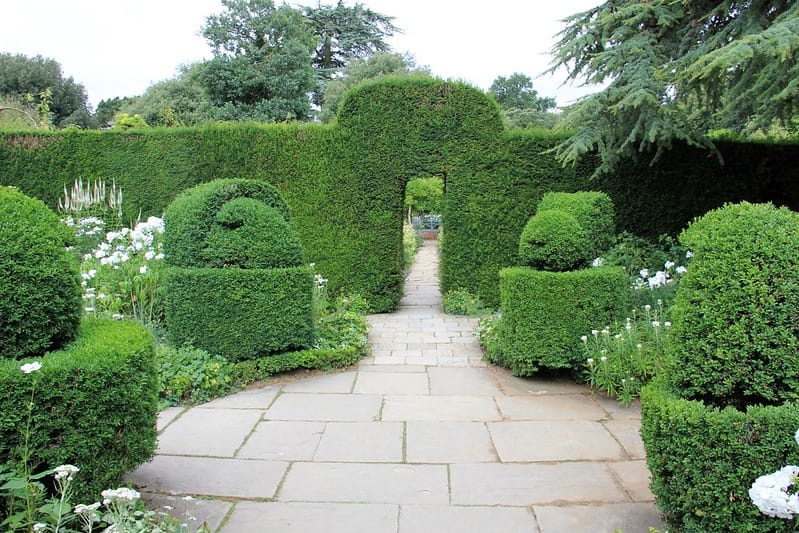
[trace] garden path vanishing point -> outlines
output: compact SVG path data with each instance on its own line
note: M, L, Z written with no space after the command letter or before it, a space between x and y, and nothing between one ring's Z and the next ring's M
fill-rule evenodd
M591 394L586 387L566 381L514 378L506 370L485 365L473 333L477 319L443 314L438 286L438 250L436 241L424 241L406 282L405 295L396 313L369 316L372 355L352 369L237 393L199 406L166 409L159 417L159 445L156 457L128 476L154 507L169 506L195 527L206 520L212 532L398 533L548 533L611 532L617 527L629 533L647 531L649 526L663 527L653 502L639 429L639 408L622 408L615 400Z

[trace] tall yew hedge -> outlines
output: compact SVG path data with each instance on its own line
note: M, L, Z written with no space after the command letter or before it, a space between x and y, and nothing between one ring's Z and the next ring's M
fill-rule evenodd
M608 193L616 206L619 228L649 236L678 232L694 217L730 201L772 202L799 209L799 143L787 144L721 142L718 146L726 164L721 166L714 154L678 145L657 163L623 164L617 176L591 181L592 161L563 168L549 150L564 138L548 132L504 132L496 105L479 90L462 84L437 80L389 78L355 87L345 98L336 124L220 125L190 129L0 134L0 185L14 185L54 208L63 187L78 177L111 179L123 188L127 217L160 215L172 199L184 189L217 178L263 179L277 187L287 202L308 258L329 281L329 289L362 293L378 312L392 309L401 296L403 279L401 231L405 182L416 177L440 176L445 180L444 219L441 272L443 290L466 288L494 306L498 303L499 268L518 264L518 237L545 191L599 190Z

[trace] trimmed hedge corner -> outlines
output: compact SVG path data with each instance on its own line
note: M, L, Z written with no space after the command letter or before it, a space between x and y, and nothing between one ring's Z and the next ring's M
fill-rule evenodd
M647 462L652 478L651 488L656 497L656 503L672 531L712 533L763 533L788 531L791 525L783 520L766 516L751 502L748 491L755 479L789 464L799 464L799 450L792 435L799 426L799 404L791 402L776 406L749 406L744 413L732 407L722 409L708 406L699 401L682 399L669 391L663 383L653 382L641 391L642 421L641 431L647 454Z
M313 324L311 290L313 283L313 269L307 266L281 269L195 268L167 268L165 282L169 288L165 297L166 316L170 341L177 346L189 344L235 362L289 350L307 348L313 341Z
M32 453L30 465L36 472L64 464L72 464L82 469L75 477L75 501L94 501L102 490L119 486L124 474L152 457L156 448L156 419L158 411L158 388L154 341L150 332L137 322L85 319L80 325L75 341L62 350L49 353L41 358L42 369L27 375L19 369L23 361L0 361L0 463L19 460L19 448L22 444L22 430L26 427L29 403L33 397L28 448Z
M556 192L549 192L543 195L537 207L537 213L553 210L559 210L566 211L574 217L587 234L590 244L588 254L591 255L590 259L597 257L611 246L615 233L615 211L613 202L609 196L603 192L589 191L579 191L574 193Z
M609 324L621 317L628 304L628 277L620 267L602 267L566 272L546 272L524 267L516 267L500 270L500 295L502 314L502 341L498 363L508 368L517 376L529 376L541 369L580 369L584 358L580 338L600 321Z

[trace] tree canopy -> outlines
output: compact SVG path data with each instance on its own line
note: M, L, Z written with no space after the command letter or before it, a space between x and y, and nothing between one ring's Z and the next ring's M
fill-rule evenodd
M576 132L557 149L562 162L573 163L589 152L598 151L601 161L596 173L612 172L622 159L653 151L655 160L676 141L713 149L713 143L707 135L710 129L725 128L740 134L766 128L776 123L795 128L799 105L799 3L792 0L729 0L714 2L700 2L685 0L609 0L593 8L570 16L553 51L555 58L551 71L565 65L570 79L605 85L604 89L579 101L567 115L565 124Z
M533 80L528 76L521 73L515 73L508 77L498 76L488 90L500 106L506 126L523 128L536 127L551 128L558 122L558 115L549 111L557 106L555 99L550 97L541 97L533 87Z
M59 127L70 125L77 125L81 127L94 127L87 94L83 85L76 82L72 77L64 78L60 64L53 59L38 56L30 57L20 54L0 53L0 97L7 100L24 101L35 106L46 106L54 126Z

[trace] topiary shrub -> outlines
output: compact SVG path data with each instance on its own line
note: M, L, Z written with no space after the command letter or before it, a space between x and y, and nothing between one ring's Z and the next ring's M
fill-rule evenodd
M799 426L799 356L797 352L799 322L799 214L768 204L741 203L720 207L695 220L681 235L681 241L694 255L689 268L680 283L672 311L671 356L673 362L662 382L653 383L642 391L642 431L656 502L674 531L739 532L783 531L791 524L761 514L746 493L756 478L798 460L793 434Z
M265 183L246 180L217 180L189 190L177 198L166 210L164 244L167 265L165 309L169 340L175 345L189 344L232 361L248 360L282 351L309 347L313 339L313 319L312 302L313 272L310 266L303 266L303 253L298 239L288 220L288 208L275 188Z
M767 204L729 204L694 221L681 235L680 240L694 255L689 269L681 280L672 311L674 341L672 345L674 361L670 374L675 385L684 397L702 400L713 405L743 407L754 404L779 404L787 400L799 400L799 213Z
M75 477L75 501L92 502L97 498L102 490L120 485L124 474L152 457L156 447L156 425L158 388L154 341L149 331L138 322L84 319L81 323L74 341L62 350L51 352L39 360L42 364L41 370L27 375L20 370L21 361L0 361L0 464L18 462L21 447L25 445L23 431L27 424L28 406L32 400L30 432L27 448L31 453L29 465L33 471L40 471L64 464L74 464L81 469Z
M66 248L74 238L70 230L60 222L56 214L37 199L33 199L10 187L0 187L0 272L0 358L16 359L39 355L48 350L62 346L74 337L81 311L81 290L78 264Z
M592 246L587 234L575 217L566 211L553 209L547 211L539 212L530 219L521 234L519 246L519 256L522 263L539 270L559 272L576 269L585 266L592 257Z
M543 195L537 206L537 213L553 210L564 210L574 217L586 233L590 244L588 253L591 259L597 257L612 245L615 233L615 211L613 201L606 193L593 191L582 191L573 193L557 192L549 192Z
M500 270L500 294L502 317L501 339L496 362L508 368L517 376L529 376L541 369L582 369L584 357L580 337L599 321L608 324L620 319L628 303L627 276L620 267L602 267L566 272L543 272L524 267L517 267Z

